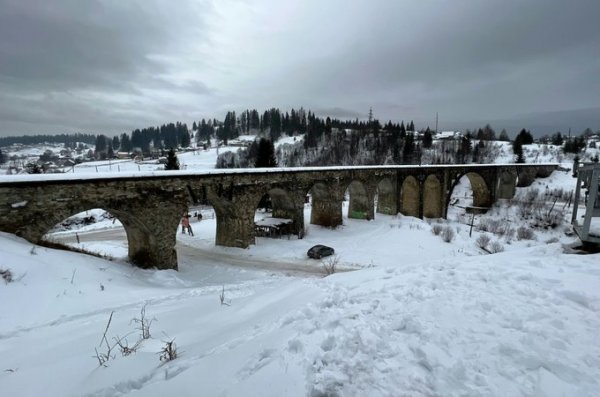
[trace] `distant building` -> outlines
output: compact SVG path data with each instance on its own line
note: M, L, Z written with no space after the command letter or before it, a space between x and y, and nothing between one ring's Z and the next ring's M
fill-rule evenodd
M456 140L462 138L463 134L459 131L441 131L435 135L435 139L442 140Z

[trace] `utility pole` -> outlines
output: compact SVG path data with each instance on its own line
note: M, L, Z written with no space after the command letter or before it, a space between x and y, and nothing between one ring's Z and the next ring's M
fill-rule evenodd
M435 132L437 136L438 130L438 112L436 112L436 123Z

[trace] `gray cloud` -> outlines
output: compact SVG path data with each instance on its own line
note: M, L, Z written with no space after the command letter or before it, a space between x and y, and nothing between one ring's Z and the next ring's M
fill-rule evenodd
M600 107L600 31L596 20L600 12L598 0L470 0L409 2L374 0L288 1L179 1L176 5L167 1L64 0L58 3L39 0L0 0L0 134L91 129L113 131L177 120L189 121L202 117L222 117L227 109L303 106L321 114L344 118L365 117L370 106L380 120L414 119L417 125L433 125L436 111L443 125L458 125L475 120L504 120L519 114Z
M314 113L322 117L328 117L342 119L342 120L349 119L353 119L357 118L362 119L365 117L365 113L360 112L349 109L346 109L338 107L333 107L329 108L318 108L314 109Z

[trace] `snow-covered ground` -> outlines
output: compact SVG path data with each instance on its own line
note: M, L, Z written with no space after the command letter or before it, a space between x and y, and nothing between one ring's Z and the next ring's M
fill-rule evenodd
M167 396L598 396L600 388L600 255L571 254L575 238L565 234L567 222L553 228L531 227L540 220L526 217L515 203L555 189L573 190L575 183L569 172L556 172L549 178L539 180L529 189L519 189L515 202L500 202L488 215L477 215L469 237L471 216L455 212L444 225L456 235L448 244L432 232L438 224L409 217L377 215L373 221L344 219L344 225L334 230L307 224L306 238L259 239L248 250L214 246L216 224L211 208L191 208L189 212L202 211L203 220L192 219L194 236L178 233L179 272L142 270L126 264L127 244L122 226L110 219L52 233L50 237L115 258L111 261L81 254L37 247L15 236L0 233L0 270L10 269L14 281L0 284L0 300L6 304L0 314L0 388L2 395L35 396ZM152 336L141 343L136 352L124 357L116 346L103 367L95 357L108 351L102 338L112 313L106 337L111 347L119 337L131 348L141 334L132 318L140 318L143 305ZM322 262L305 258L307 249L318 242L335 248L338 272L325 278ZM501 244L505 251L491 255L477 243L482 235ZM160 360L160 350L173 339L179 356L171 361ZM534 229L533 239L520 239L505 229ZM481 230L487 219L506 227L502 233ZM459 200L469 200L469 187L463 184L453 192ZM571 208L560 199L554 207L568 221ZM102 211L94 210L78 216L103 218ZM309 220L310 204L304 212Z

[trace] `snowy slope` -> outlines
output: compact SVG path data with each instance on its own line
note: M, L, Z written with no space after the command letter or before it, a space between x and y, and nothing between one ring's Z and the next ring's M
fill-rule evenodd
M227 306L219 303L220 286L205 284L199 271L145 271L83 255L38 248L31 254L31 244L5 234L0 237L3 253L2 267L8 265L19 280L0 287L0 299L8 304L0 315L0 384L5 395L106 395L217 395L248 396L314 395L425 396L492 395L595 396L600 386L600 348L597 331L600 326L599 255L565 255L558 243L489 256L457 257L422 262L398 260L393 264L320 278L286 277L271 273L244 271L230 274L231 282L224 285ZM130 322L147 302L147 315L157 320L151 326L152 339L146 340L137 353L123 358L119 353L102 368L94 357L111 311L115 311L108 336L126 336L131 346L139 335ZM165 340L176 341L181 356L172 362L160 362L158 353Z

